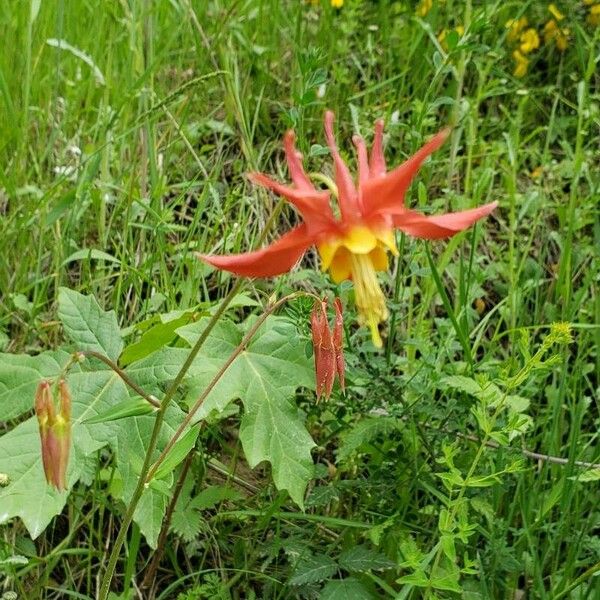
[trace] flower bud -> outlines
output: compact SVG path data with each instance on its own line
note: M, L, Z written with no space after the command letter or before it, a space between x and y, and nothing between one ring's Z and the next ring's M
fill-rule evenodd
M345 393L345 364L343 352L343 311L341 301L338 297L334 300L335 318L333 337L333 343L335 355L336 369L341 390Z
M335 363L335 354L331 332L326 312L327 304L327 299L321 301L316 301L311 316L311 325L316 375L316 387L317 401L323 394L327 400L331 393L335 377L336 370Z
M335 313L335 318L333 334L327 316L327 298L321 301L316 301L311 316L311 325L316 377L316 388L317 400L324 394L326 401L330 397L336 373L339 379L340 386L344 391L345 379L345 370L343 352L343 319L341 302L337 298L334 303Z
M35 410L38 421L40 434L43 466L46 479L49 484L60 490L66 489L66 475L70 451L71 439L71 397L65 380L61 380L58 384L58 413L55 406L50 382L43 379L38 386L35 397Z

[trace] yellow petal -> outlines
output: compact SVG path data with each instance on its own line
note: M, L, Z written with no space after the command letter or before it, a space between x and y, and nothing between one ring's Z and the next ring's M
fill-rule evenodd
M352 266L351 253L345 248L340 248L335 255L329 267L329 271L331 278L336 284L351 277L352 271Z
M538 48L540 43L538 33L532 28L530 28L520 35L520 50L522 54L527 54Z
M329 268L334 258L337 251L342 243L341 238L331 238L333 239L323 242L319 243L317 246L318 251L321 258L321 268L324 272Z
M396 245L395 237L394 233L392 229L387 229L376 232L376 235L379 242L388 249L390 250L393 255L398 256L398 251Z
M371 229L363 226L356 226L351 229L343 239L343 245L354 254L367 254L373 250L377 245L378 241L376 236Z
M375 271L388 271L389 263L386 251L381 247L379 246L370 252L369 257L374 267Z
M560 21L565 18L564 14L562 14L555 4L551 3L548 7L549 12L554 16L557 21Z

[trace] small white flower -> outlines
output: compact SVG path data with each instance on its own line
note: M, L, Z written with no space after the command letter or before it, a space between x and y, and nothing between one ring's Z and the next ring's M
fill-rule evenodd
M63 176L70 179L74 179L76 176L76 168L71 165L60 165L55 167L54 167L53 171L57 176L61 177Z

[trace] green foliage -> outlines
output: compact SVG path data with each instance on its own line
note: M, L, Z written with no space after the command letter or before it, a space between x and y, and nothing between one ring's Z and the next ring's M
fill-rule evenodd
M336 561L326 555L320 554L319 555L305 554L299 559L296 565L294 573L289 581L289 585L298 586L325 581L331 578L336 572L338 567Z
M129 417L146 415L152 413L155 409L144 399L140 397L121 402L115 406L96 416L85 420L86 424L94 424L117 420Z
M271 345L248 349L211 393L195 419L200 430L155 578L157 598L428 598L598 598L598 470L584 465L598 463L600 337L597 125L599 116L598 28L588 21L593 7L582 2L553 2L565 16L557 25L569 31L565 51L543 35L551 3L433 2L428 14L415 15L416 1L346 0L340 10L321 2L265 0L93 3L0 0L0 247L0 546L0 597L15 598L93 597L141 468L156 414L103 363L93 358L72 362L71 351L87 349L110 355L143 390L161 400L190 350L186 327L197 334L236 279L202 265L193 252L242 252L256 246L275 199L247 181L247 171L263 170L279 181L289 180L280 137L292 125L309 172L332 173L322 131L323 110L334 109L340 150L355 172L352 134L372 140L372 122L384 117L386 164L397 166L444 124L453 124L451 139L424 164L404 204L434 214L499 200L499 207L485 223L449 240L426 242L398 235L399 256L380 277L390 311L383 353L375 353L364 329L355 327L353 285L335 285L315 267L313 251L287 278L248 281L173 398L153 461L270 295L299 289L342 296L346 317L347 391L315 406L307 338L311 300L288 307L282 334L264 327L285 349L270 362ZM32 401L38 381L66 374L74 396L73 450L68 495L55 493L44 482ZM146 489L121 555L111 598L133 598L149 568L168 503L187 462L179 464ZM507 20L525 16L541 38L522 77L514 77L514 51L522 41L508 39ZM290 583L309 554L330 565L328 577L299 586ZM262 245L297 223L296 210L286 205ZM308 487L305 512L276 488L287 489L301 501ZM267 460L278 484L256 463Z
M112 360L117 359L123 347L119 325L114 311L106 312L102 310L93 296L83 296L72 290L65 288L61 288L59 294L58 315L67 336L78 351L94 351L102 353Z
M204 401L196 416L197 419L223 412L232 400L241 399L244 406L244 412L240 425L240 437L249 466L254 467L263 461L268 461L272 464L274 482L278 488L287 490L294 501L302 507L305 489L313 474L313 463L310 452L315 443L306 430L303 417L292 401L298 386L314 387L313 368L304 352L304 342L298 338L296 329L283 318L269 317L245 349L231 365ZM225 320L219 322L202 348L191 371L190 382L190 402L209 384L224 362L242 340L244 333L253 323L251 318L241 328ZM177 333L192 346L206 325L206 319L179 329Z
M320 598L324 600L341 600L349 598L355 598L358 600L369 600L374 597L362 583L351 577L340 580L333 580L328 582L321 592Z
M173 445L166 455L162 463L158 465L154 475L154 479L161 479L172 473L175 468L180 464L193 449L199 434L199 427L192 427Z
M349 429L345 431L341 438L341 442L337 454L339 461L346 461L350 456L364 444L367 444L379 436L383 436L388 435L398 428L397 420L392 417L374 417L360 420Z
M33 406L33 399L35 390L41 379L51 378L57 374L68 359L68 353L61 351L51 351L42 353L36 356L5 354L0 354L0 420L8 421L16 418L31 410Z
M393 568L395 567L395 563L383 555L364 546L358 545L343 552L339 557L339 563L341 567L351 572L366 572L372 570L378 571Z

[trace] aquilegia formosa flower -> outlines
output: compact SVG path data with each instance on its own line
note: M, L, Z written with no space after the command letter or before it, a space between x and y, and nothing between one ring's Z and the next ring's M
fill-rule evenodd
M387 173L383 151L383 120L378 120L375 125L375 136L369 161L364 140L358 136L352 137L358 155L358 181L356 185L338 150L333 133L334 114L328 110L325 114L325 134L334 162L336 184L331 186L339 208L339 217L335 215L330 204L331 192L317 189L303 170L301 155L294 146L294 131L288 131L284 138L284 149L293 186L282 185L261 172L249 175L254 182L270 189L287 199L301 214L304 221L265 249L230 256L199 255L200 259L216 267L239 275L253 277L270 277L289 271L311 245L316 245L322 262L322 270L328 270L335 283L348 279L353 280L360 323L370 327L374 344L379 348L383 344L377 327L388 318L386 303L375 272L388 269L387 250L397 256L394 228L417 238L436 239L449 237L465 229L492 211L497 206L495 202L473 209L429 217L404 205L404 196L423 161L445 141L450 129L443 129L403 164Z

